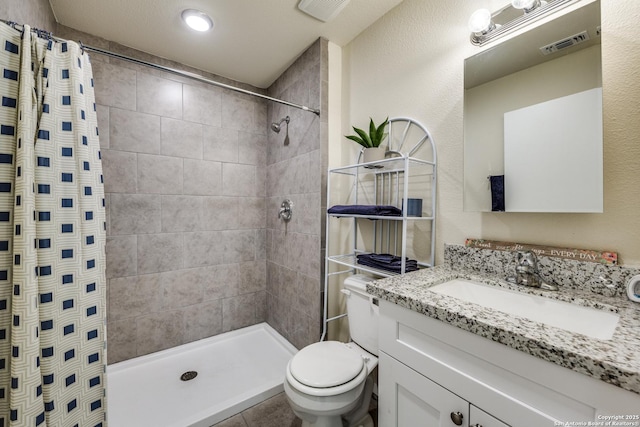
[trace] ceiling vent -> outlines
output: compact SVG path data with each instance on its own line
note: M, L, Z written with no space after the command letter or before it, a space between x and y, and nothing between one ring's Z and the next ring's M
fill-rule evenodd
M556 52L581 43L589 40L589 36L586 30L585 31L558 41L552 43L542 47L540 49L543 54L546 55Z
M348 4L350 0L301 0L298 5L299 9L309 15L321 21L325 22L329 21L339 14L342 9Z

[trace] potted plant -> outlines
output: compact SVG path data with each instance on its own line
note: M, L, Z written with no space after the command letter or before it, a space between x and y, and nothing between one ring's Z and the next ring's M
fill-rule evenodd
M387 135L385 129L389 122L387 117L379 126L375 126L373 119L370 117L369 133L354 126L352 126L357 135L346 135L347 138L359 144L364 147L363 152L363 162L366 163L384 159L386 150L382 147L380 145Z

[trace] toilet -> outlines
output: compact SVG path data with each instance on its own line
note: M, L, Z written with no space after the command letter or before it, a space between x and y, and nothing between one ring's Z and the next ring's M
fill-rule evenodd
M378 363L378 327L379 311L376 299L366 293L366 283L375 279L362 275L354 275L345 279L342 291L347 297L347 310L351 342L325 341L312 344L302 349L289 361L284 382L285 393L294 413L302 419L302 427L373 427L373 422L368 412L374 382L370 375Z

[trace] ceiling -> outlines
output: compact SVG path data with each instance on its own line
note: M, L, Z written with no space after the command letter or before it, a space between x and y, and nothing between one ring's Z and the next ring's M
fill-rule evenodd
M299 55L319 37L323 37L340 46L346 45L361 32L403 0L351 0L335 19L325 23L301 12L297 7L299 0L50 0L56 19L60 24L110 40L124 45L244 83L263 88L270 86L294 61ZM185 9L198 9L208 14L214 22L214 28L206 33L199 33L191 30L181 21L180 14Z

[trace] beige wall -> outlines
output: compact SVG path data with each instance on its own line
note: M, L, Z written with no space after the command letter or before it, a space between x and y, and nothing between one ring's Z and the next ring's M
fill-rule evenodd
M468 41L467 19L474 10L480 7L496 8L500 2L486 0L480 1L452 0L445 2L418 0L406 0L362 33L343 50L343 97L349 101L343 103L343 134L347 134L351 125L366 124L369 116L379 119L388 116L409 116L422 122L429 128L436 142L438 151L438 180L437 264L443 261L443 243L462 244L467 237L618 251L623 265L640 266L640 188L635 178L640 154L639 85L629 83L640 81L640 51L633 17L640 15L640 4L630 0L602 0L602 56L603 60L605 205L603 214L567 214L463 213L463 60L477 50ZM342 164L354 162L356 146L343 139L339 142L334 141L331 149L342 153Z

